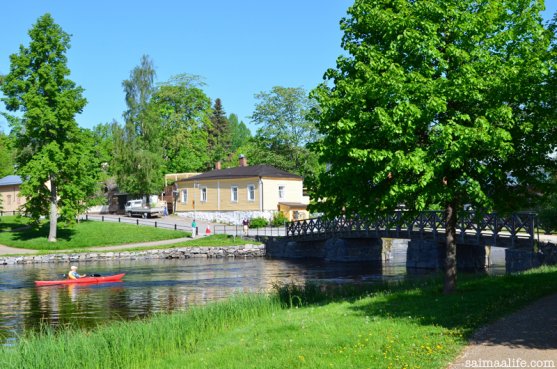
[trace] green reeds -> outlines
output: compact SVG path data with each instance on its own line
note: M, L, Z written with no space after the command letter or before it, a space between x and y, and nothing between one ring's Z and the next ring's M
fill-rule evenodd
M100 327L92 331L84 331L71 328L56 333L49 328L39 333L30 333L21 338L15 347L5 347L0 349L0 367L4 369L17 369L50 368L54 369L123 368L140 368L144 362L153 358L171 354L191 352L195 350L198 343L231 327L255 318L271 314L281 308L276 298L260 295L245 295L234 297L226 301L195 307L187 311L165 315L159 315L141 321L119 322Z

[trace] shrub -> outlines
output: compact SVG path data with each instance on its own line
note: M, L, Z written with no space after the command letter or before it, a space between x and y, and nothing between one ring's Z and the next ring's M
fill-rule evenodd
M539 223L540 227L544 230L546 234L550 234L557 230L557 206L555 207L547 207L540 210L538 215L539 219Z
M285 222L288 222L288 218L281 212L275 212L271 221L271 226L275 227L279 227L283 226Z
M262 217L251 218L249 225L250 228L259 228L266 227L268 224L268 220Z

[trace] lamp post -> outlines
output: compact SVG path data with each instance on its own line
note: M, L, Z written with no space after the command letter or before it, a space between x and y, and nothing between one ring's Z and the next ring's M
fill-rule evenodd
M196 188L199 189L199 183L194 183L193 200L194 216L194 220L196 220L196 192L195 190Z

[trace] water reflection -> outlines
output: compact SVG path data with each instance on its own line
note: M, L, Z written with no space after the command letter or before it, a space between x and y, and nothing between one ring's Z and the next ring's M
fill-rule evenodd
M70 325L82 327L91 327L111 320L134 319L148 316L154 313L187 309L187 307L225 298L235 293L266 291L277 282L303 282L307 280L318 280L338 283L398 279L408 276L403 260L395 259L384 265L369 263L329 263L317 261L296 262L281 260L253 259L200 259L102 262L81 264L80 271L105 275L126 273L123 282L96 284L35 287L34 280L59 279L69 266L64 264L5 266L0 267L0 342L9 344L24 331L37 329L43 324L54 328Z

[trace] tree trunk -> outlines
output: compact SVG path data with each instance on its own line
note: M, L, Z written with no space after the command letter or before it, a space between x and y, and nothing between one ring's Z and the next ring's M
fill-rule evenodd
M51 176L50 180L51 184L50 210L49 220L50 222L50 227L48 239L49 242L56 242L57 232L57 200L58 202L57 195L57 187L56 182L52 176Z
M447 222L446 231L446 244L445 267L444 290L444 294L451 294L456 288L456 279L457 275L456 260L456 229L457 219L456 208L453 202L450 202L446 208L446 218Z

